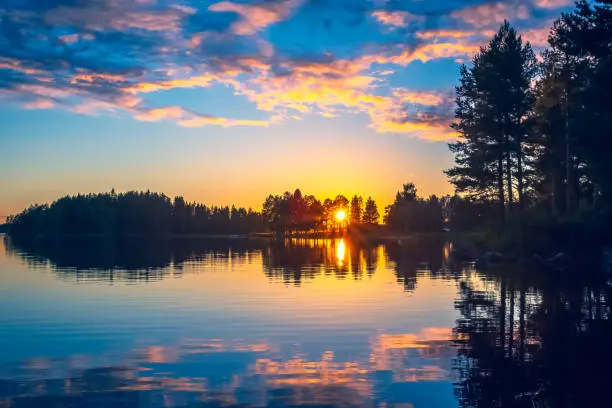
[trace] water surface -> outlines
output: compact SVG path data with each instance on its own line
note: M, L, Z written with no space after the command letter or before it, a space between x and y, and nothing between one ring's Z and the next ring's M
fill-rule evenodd
M574 391L561 387L589 357L603 364L612 360L601 350L609 330L607 292L580 284L569 301L557 284L547 289L530 275L513 270L477 271L472 264L450 262L451 243L439 239L366 245L343 240L191 240L155 242L136 239L119 243L85 239L56 242L13 242L5 237L0 252L0 407L68 406L183 407L232 406L358 406L375 407L544 406L571 406L590 397L600 399L597 376L590 383L580 380ZM566 344L547 345L545 336L557 336L561 330L572 335ZM554 368L567 371L567 377L552 378L554 387L541 385ZM598 356L578 355L579 348L597 350ZM577 321L585 326L576 337Z

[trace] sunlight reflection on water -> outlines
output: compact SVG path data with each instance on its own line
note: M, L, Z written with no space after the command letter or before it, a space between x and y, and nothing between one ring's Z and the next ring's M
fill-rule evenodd
M422 251L358 244L340 240L293 240L283 243L230 241L176 244L154 248L141 246L116 248L83 243L62 248L24 247L9 244L0 254L0 327L3 333L0 349L0 406L95 405L142 406L146 407L331 405L336 406L377 406L402 403L417 406L457 406L454 395L452 328L457 315L452 302L457 286L444 262L444 243Z

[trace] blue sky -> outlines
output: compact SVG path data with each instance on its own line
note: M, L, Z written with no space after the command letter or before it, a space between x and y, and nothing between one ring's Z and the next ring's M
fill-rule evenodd
M571 6L571 0L523 0L501 1L473 0L288 0L238 1L135 0L3 0L0 13L0 216L16 212L30 203L50 201L64 194L110 190L149 189L213 204L237 204L258 207L268 193L298 188L318 195L355 194L371 195L386 205L404 181L415 181L424 194L451 192L442 171L453 163L445 143L452 139L453 90L461 62L466 62L507 18L537 50L544 45L552 21Z

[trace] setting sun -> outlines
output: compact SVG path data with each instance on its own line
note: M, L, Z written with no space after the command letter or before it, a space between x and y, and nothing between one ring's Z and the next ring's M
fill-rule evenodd
M343 210L339 210L336 214L336 219L339 221L343 221L346 217L346 212Z

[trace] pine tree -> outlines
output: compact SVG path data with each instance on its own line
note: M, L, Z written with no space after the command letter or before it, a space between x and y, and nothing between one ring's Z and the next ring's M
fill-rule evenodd
M362 197L356 195L352 198L350 208L350 218L351 224L358 224L361 222L363 201Z
M612 204L612 162L609 158L609 152L612 145L612 102L609 93L612 88L612 14L612 0L598 0L591 2L579 0L573 13L564 14L555 23L549 41L553 50L563 55L566 66L565 90L568 101L565 113L566 127L566 188L568 211L575 205L579 194L571 190L579 185L580 178L584 175L593 183L591 196L596 200L600 197L605 198L608 204ZM584 174L575 174L581 168ZM580 118L580 122L575 123L576 118Z
M523 45L522 39L506 20L489 44L482 47L474 58L472 67L462 66L460 84L456 90L456 120L451 126L460 134L460 141L448 145L455 156L456 166L445 172L458 191L478 199L496 199L499 204L501 220L505 218L505 208L511 213L516 195L521 209L524 204L526 167L529 163L525 156L525 137L527 133L527 118L532 109L534 99L530 86L536 71L536 60L529 43Z
M374 225L378 224L380 216L377 206L374 200L369 196L365 205L365 209L363 215L362 222L365 224Z

